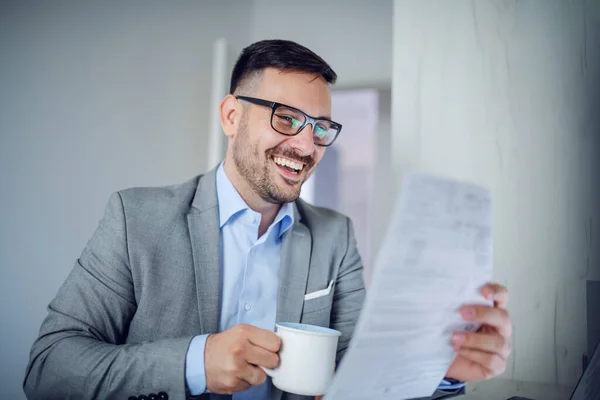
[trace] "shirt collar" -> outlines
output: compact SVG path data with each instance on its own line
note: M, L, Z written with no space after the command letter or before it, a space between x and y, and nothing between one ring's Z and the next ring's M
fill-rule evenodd
M221 228L228 223L233 221L235 217L243 213L247 210L249 214L250 218L260 218L260 214L250 209L235 188L225 173L223 166L223 161L217 168L216 179L217 195L219 207L219 222ZM290 228L294 221L293 208L293 202L282 204L274 220L272 226L280 222L278 236L280 237Z

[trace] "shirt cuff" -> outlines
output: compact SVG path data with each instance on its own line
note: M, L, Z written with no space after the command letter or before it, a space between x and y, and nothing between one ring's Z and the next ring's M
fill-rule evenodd
M185 374L186 382L189 392L193 396L200 395L206 391L206 381L204 357L205 346L208 335L199 335L194 337L190 343L186 356L186 363Z
M454 379L448 378L444 378L438 387L438 390L446 392L456 392L462 389L466 386L466 383Z

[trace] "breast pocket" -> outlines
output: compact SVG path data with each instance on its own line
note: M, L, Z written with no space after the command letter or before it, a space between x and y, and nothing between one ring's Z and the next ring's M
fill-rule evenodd
M323 289L309 293L305 296L301 322L304 323L328 327L329 325L334 292L333 287L333 282L331 282L327 289Z

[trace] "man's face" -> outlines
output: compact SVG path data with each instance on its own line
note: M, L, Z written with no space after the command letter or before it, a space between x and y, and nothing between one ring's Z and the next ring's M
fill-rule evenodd
M230 151L237 171L253 191L266 201L277 204L290 202L297 199L302 185L312 173L324 155L325 147L315 145L313 141L312 125L307 125L297 136L286 136L274 130L271 125L271 108L250 103L238 99L242 110L236 133L230 136ZM275 69L269 68L264 70L255 87L247 95L253 97L284 104L299 109L311 116L331 118L331 96L326 81L315 75L297 72L281 72Z

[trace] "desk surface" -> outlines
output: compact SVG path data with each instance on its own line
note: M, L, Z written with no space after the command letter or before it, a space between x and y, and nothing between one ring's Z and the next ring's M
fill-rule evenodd
M519 396L536 400L568 400L575 386L567 386L535 383L509 380L497 379L493 380L469 384L467 387L467 395L456 398L462 400L506 400L514 396Z

